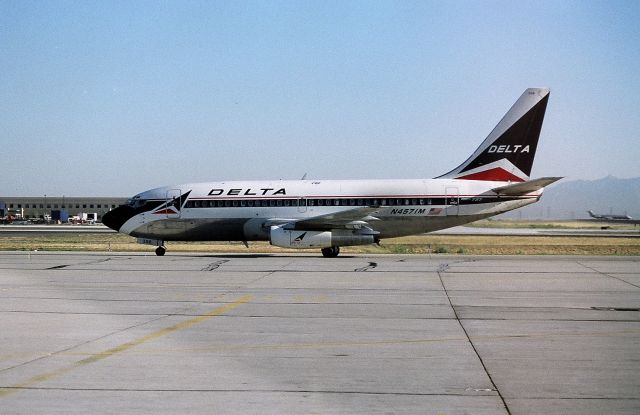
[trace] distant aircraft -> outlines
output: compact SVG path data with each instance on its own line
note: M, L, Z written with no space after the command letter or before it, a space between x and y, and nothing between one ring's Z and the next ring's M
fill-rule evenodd
M590 210L587 211L592 218L597 219L611 221L625 221L634 219L632 217L628 215L598 214Z
M105 214L102 223L115 230L138 238L138 242L157 245L156 254L162 256L165 252L164 241L244 241L269 241L273 245L286 248L320 248L324 257L337 257L341 247L379 243L382 239L429 232L459 225L485 218L534 203L540 199L544 187L560 179L560 177L529 178L549 96L547 88L531 88L526 90L483 142L467 160L451 171L434 179L396 180L320 180L211 182L160 187L137 194L125 204Z

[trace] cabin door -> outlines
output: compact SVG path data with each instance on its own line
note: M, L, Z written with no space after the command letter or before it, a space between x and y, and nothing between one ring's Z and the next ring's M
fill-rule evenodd
M445 192L445 204L446 206L445 211L447 216L457 216L459 213L459 192L458 187L446 187Z
M181 189L171 189L166 192L166 203L167 201L165 212L168 219L176 218L180 218L181 214Z
M303 213L307 211L307 203L306 199L301 197L301 198L298 199L298 211L299 213Z

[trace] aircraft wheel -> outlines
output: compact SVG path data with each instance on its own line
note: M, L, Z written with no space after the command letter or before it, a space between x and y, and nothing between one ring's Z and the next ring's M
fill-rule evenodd
M163 256L165 254L166 250L166 248L162 246L158 246L155 251L156 255L159 256Z
M331 258L337 257L339 254L340 250L339 246L331 246L333 247L323 248L321 250L322 254L324 257Z

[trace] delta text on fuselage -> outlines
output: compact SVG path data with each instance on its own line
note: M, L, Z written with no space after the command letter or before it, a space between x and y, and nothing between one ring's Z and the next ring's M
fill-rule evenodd
M277 189L271 188L267 188L253 189L249 188L245 189L237 188L228 189L214 188L209 191L208 196L219 196L223 195L228 196L258 196L256 195L267 196L265 195L275 196L279 195L286 196L286 189L284 188Z

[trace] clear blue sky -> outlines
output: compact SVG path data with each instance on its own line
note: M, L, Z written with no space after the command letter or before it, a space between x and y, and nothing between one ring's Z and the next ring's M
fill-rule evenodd
M155 186L198 181L299 178L307 171L309 178L430 178L445 172L465 159L479 144L526 87L549 86L552 90L533 175L559 175L574 179L640 176L640 1L461 2L227 1L97 1L0 1L0 195L128 196Z

